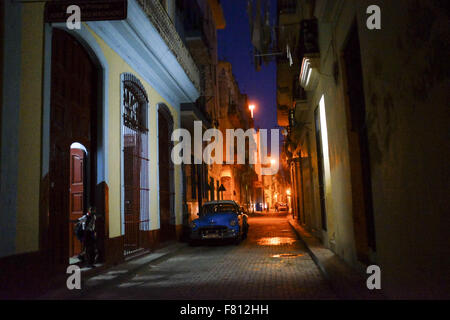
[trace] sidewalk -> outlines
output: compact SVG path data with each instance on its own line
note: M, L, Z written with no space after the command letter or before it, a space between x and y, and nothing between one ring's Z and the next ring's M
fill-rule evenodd
M83 299L83 296L98 289L104 289L105 287L112 286L133 275L139 270L150 263L170 257L180 250L186 247L187 243L175 242L152 252L133 257L118 265L107 267L102 266L84 271L82 268L81 279L81 290L73 289L74 290L69 290L65 287L51 291L36 298L40 300L57 299Z
M289 223L305 246L310 255L324 276L330 283L336 294L342 299L359 299L363 300L386 299L379 290L369 290L366 286L366 282L368 275L360 273L352 268L342 259L329 249L328 249L315 237L298 224L299 223L290 216L288 218Z

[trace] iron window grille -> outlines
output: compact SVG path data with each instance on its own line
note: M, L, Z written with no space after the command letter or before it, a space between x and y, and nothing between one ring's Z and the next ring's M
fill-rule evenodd
M148 106L148 97L142 84L133 74L122 74L122 91L123 103L122 116L123 120L122 127L123 182L123 203L124 245L125 255L135 252L143 247L141 231L149 230L149 169L148 130L147 112Z
M144 88L139 80L134 76L130 74L124 74L123 86L124 90L123 98L124 112L123 117L125 126L136 131L144 132L148 132L146 117L146 109L148 102L148 98Z

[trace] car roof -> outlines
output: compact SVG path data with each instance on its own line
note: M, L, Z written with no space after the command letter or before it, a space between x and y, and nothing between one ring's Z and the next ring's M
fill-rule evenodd
M228 204L239 205L233 200L216 200L212 201L209 201L204 203L203 205L216 204Z

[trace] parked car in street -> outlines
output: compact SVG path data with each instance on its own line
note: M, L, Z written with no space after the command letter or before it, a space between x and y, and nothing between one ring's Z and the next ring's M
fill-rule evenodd
M264 208L264 207L263 203L259 203L261 202L255 204L255 211L259 211L262 212Z
M275 204L275 208L277 212L288 212L289 210L289 208L287 204L285 203L279 202Z
M200 240L214 239L225 240L234 240L236 244L246 237L249 229L247 214L241 211L240 207L235 201L229 200L220 200L216 201L211 201L203 204L198 215L200 217L192 221L190 226L191 228L190 236L191 244Z

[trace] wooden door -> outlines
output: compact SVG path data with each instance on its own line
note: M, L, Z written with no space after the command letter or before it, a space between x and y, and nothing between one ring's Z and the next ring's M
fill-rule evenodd
M366 119L365 98L363 86L363 77L361 63L360 46L356 21L350 31L346 46L343 52L343 56L345 83L347 101L346 105L347 117L347 132L348 136L352 191L352 205L354 229L355 241L355 245L359 261L368 264L372 263L370 251L376 251L375 231L372 200L372 190L370 160L369 144Z
M50 166L49 175L50 179L49 216L49 253L53 264L57 268L66 268L70 252L70 196L69 189L71 185L70 164L71 160L70 147L73 142L78 142L84 145L87 150L95 150L95 139L91 136L91 132L96 132L96 109L97 99L96 92L97 88L96 69L85 49L74 37L61 30L53 29L52 40L51 112L50 143ZM88 169L91 177L95 177L95 168L96 161L91 161L91 165ZM91 193L95 188L95 178L94 178L90 187ZM90 156L95 160L95 152L91 152ZM94 195L90 195L89 199L95 199Z
M172 191L173 185L171 181L172 177L171 170L172 170L170 152L170 137L169 132L171 128L166 115L161 113L165 111L158 111L158 129L159 133L158 137L159 141L159 173L160 195L160 223L161 241L172 239L175 237L175 226L173 221L171 221L171 211Z
M140 148L141 141L139 132L126 128L127 133L124 137L124 182L125 186L124 198L125 202L124 211L125 236L124 241L124 246L125 254L128 254L140 248L139 238L140 222L140 210L141 206L140 199L140 189L141 183L140 179L141 165L141 159L136 156L140 154Z
M85 162L84 164L85 156L84 151L80 149L70 149L70 190L69 205L70 221L73 222L69 224L70 257L77 255L81 252L81 243L76 237L73 231L75 221L81 217L85 211L84 200L84 184L85 176L84 172Z

